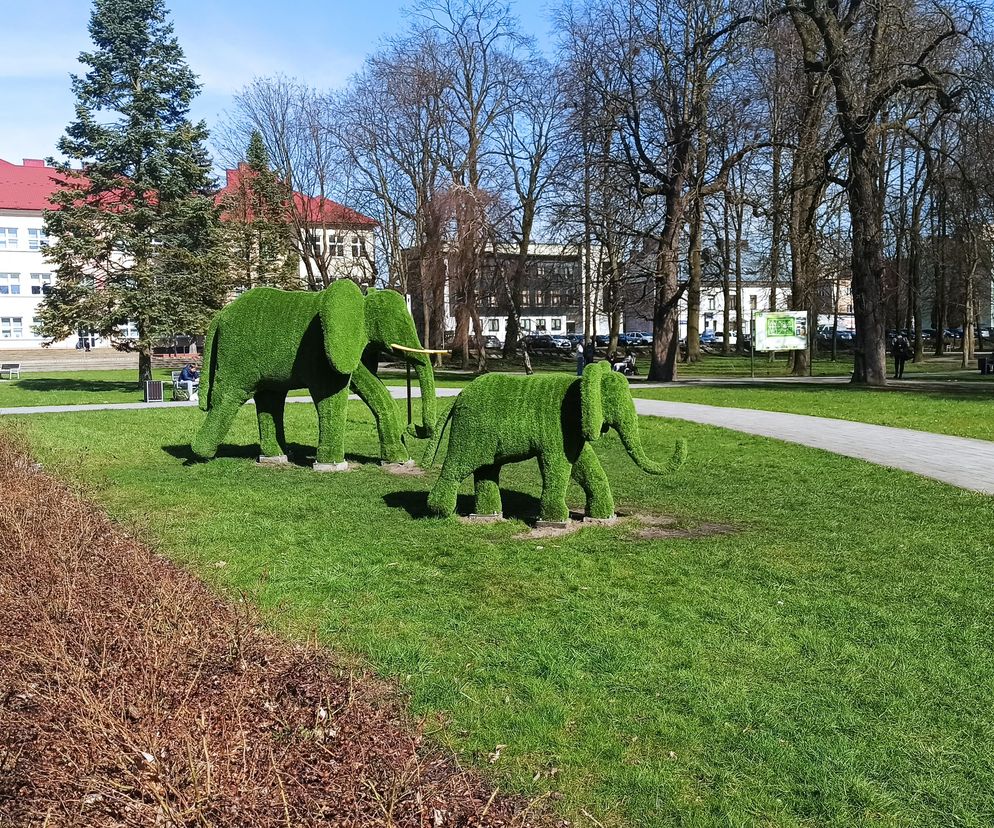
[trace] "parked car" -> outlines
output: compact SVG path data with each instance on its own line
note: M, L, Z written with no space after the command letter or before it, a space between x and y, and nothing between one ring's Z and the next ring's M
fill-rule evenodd
M527 345L530 352L541 352L568 353L574 349L573 344L567 339L563 337L544 334L534 334L523 337L521 341L523 345Z
M636 331L638 332L629 332L619 335L619 344L621 344L621 336L625 339L624 345L636 347L650 345L652 344L652 336L646 332Z
M712 345L718 343L718 339L714 330L709 329L701 332L699 340L701 344L708 345Z

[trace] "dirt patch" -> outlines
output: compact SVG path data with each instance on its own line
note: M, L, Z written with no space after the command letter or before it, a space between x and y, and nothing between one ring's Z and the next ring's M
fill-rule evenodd
M381 464L380 468L387 473L399 476L423 476L425 472L422 468L412 462L410 463L385 463Z
M638 540L650 540L691 539L731 534L741 531L736 527L730 525L715 523L702 523L692 527L680 527L674 518L667 516L635 516L642 526L631 535Z
M520 801L499 796L479 776L461 769L452 757L427 748L418 729L405 718L390 689L372 677L341 668L322 647L294 645L258 628L245 604L233 606L114 526L103 514L33 466L26 453L0 438L0 489L5 495L0 515L0 825L117 826L420 826L507 826L552 822Z
M625 512L619 511L615 519L608 521L598 521L586 519L582 513L571 512L569 521L565 527L550 526L534 527L527 531L516 534L513 539L523 540L550 539L567 535L589 527L606 527L623 529L632 539L649 540L688 539L736 533L741 530L734 526L715 523L704 523L691 527L678 527L676 518L670 516Z

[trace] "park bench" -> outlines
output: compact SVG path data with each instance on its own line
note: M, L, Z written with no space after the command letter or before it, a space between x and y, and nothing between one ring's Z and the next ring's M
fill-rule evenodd
M0 363L0 379L2 379L5 373L9 379L19 378L21 368L20 363Z
M172 398L174 401L183 400L194 400L199 390L199 381L186 381L180 380L181 371L177 370L171 372L172 384Z

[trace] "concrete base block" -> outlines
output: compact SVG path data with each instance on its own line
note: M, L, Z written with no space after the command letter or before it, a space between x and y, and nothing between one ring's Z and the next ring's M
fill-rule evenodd
M380 467L388 473L400 475L412 475L421 474L422 470L417 467L414 459L410 459L402 462L385 462L381 461Z
M503 520L503 516L499 513L487 514L480 514L472 513L466 516L467 521L483 523L495 523Z
M259 465L268 466L272 466L285 465L289 463L288 457L285 455L280 455L276 456L259 456L257 461Z
M570 526L569 521L551 521L537 520L535 526L536 529L566 529Z
M343 472L349 470L348 462L344 461L340 463L315 463L312 469L316 472Z
M613 515L608 518L596 518L585 516L583 519L583 523L587 524L611 526L616 525L619 519L617 515Z

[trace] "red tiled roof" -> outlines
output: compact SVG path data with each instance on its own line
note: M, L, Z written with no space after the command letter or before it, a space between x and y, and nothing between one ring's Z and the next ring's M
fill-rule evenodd
M38 211L50 208L49 197L57 189L60 178L54 168L46 167L43 161L32 159L25 159L24 165L15 165L0 158L0 210L15 210Z
M42 160L25 159L23 165L15 165L0 158L0 210L15 210L38 211L52 208L49 199L64 179L52 168L46 166ZM350 227L374 227L378 224L375 220L330 199L294 193L295 214L300 217L308 224ZM243 176L251 172L244 163L236 170L227 170L227 184L217 195L218 200L237 191Z
M330 199L294 193L294 215L307 225L327 225L337 227L375 227L378 223L373 219ZM241 163L236 170L226 170L226 185L217 195L219 201L228 195L236 195L242 186L251 187L250 179L255 174L245 163Z

